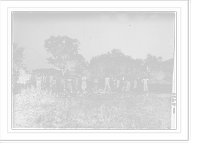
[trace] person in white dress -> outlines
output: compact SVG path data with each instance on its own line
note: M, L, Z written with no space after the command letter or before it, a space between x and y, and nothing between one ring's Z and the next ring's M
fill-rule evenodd
M66 79L64 75L63 75L61 79L60 80L60 90L61 92L65 92L66 88Z
M54 77L52 72L51 75L49 78L49 85L48 90L52 90L52 84L53 86L52 82Z
M56 83L56 79L57 78L53 77L52 84L52 92L55 93L56 93L57 88Z
M121 79L117 78L117 83L116 81L117 85L116 88L118 89L120 84L120 80Z
M81 78L81 88L84 92L86 90L87 86L87 76L86 78L85 74L84 72Z
M130 79L126 79L128 80L124 83L125 85L125 92L130 92L131 90L131 83Z
M152 81L145 76L144 79L141 80L141 81L143 84L143 92L148 92L148 82L150 82Z
M137 89L137 79L132 80L134 81L133 84L133 88L134 90Z
M70 93L73 89L72 88L72 81L71 76L68 76L66 80L67 82L67 88Z
M105 89L104 87L105 92L111 92L110 83L110 77L109 79L108 75L106 75L105 80Z
M125 77L123 75L122 77L122 82L126 81L125 80Z
M45 73L42 77L41 89L44 90L48 89L47 88L47 79Z
M77 92L79 89L79 78L78 74L75 78L75 83L74 81L75 85L74 83L74 88Z

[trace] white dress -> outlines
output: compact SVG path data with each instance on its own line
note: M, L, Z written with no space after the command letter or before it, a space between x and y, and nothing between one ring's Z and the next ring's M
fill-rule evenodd
M47 84L47 80L45 75L43 75L42 79L41 88L42 90L46 90Z
M126 87L125 88L125 92L130 92L131 88L131 81L126 81L125 83Z
M120 84L120 80L117 80L117 88L119 88Z
M72 91L72 80L73 79L69 78L67 80L67 89L69 89L69 91Z
M133 89L136 89L137 87L137 79L134 79Z
M52 74L49 78L49 88L47 89L51 90L52 88L52 84L53 78Z
M65 86L66 82L65 83L66 79L65 78L61 78L60 81L60 91L64 91L62 90L66 89L66 84Z
M82 76L81 79L81 89L84 90L87 88L87 77L86 76Z
M148 92L148 81L150 81L150 82L152 81L147 78L143 78L145 79L142 79L143 86L143 90L144 92Z
M110 83L110 78L109 77L105 77L105 88L104 89L106 93L107 91L106 90L108 89L108 92L111 92Z

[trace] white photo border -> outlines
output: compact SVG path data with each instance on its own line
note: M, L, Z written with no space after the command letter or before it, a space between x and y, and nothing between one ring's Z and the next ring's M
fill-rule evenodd
M87 1L74 2L70 1L59 1L61 2L50 1L34 2L36 1L20 2L13 1L6 2L4 1L0 2L0 23L1 31L0 44L1 64L0 62L1 70L1 80L0 121L0 141L188 141L189 139L189 1L183 0L185 1L162 1L158 2L148 1L144 2L134 1L93 1L95 2ZM173 130L51 130L38 130L12 129L11 121L12 113L11 92L7 91L11 89L11 81L4 81L7 80L11 80L11 59L11 13L14 11L157 11L155 12L162 11L176 12L176 28L177 26L176 35L176 52L177 60L176 58L177 68L176 76L177 86L177 124L177 128Z

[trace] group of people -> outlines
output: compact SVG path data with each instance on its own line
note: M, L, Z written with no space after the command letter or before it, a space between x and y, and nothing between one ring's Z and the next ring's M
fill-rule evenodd
M74 90L77 90L77 92L80 88L80 86L82 90L86 90L87 86L87 78L84 72L81 76L77 75L73 76L65 75L61 76L63 77L58 76L56 77L52 72L50 76L48 76L45 74L40 78L38 79L41 79L41 83L40 80L36 79L37 83L37 87L41 87L42 90L52 90L52 92L58 92L56 93L63 92L70 92ZM80 84L80 80L81 82L81 87Z
M128 78L121 76L122 77L107 76L99 78L100 77L93 77L87 78L89 77L79 75L79 76L70 77L66 77L48 76L42 75L44 76L32 76L27 85L26 84L26 88L29 87L35 88L40 91L40 90L44 90L52 94L56 95L64 93L69 94L76 93L74 94L81 93L85 94L88 93L114 93L125 92L144 91L148 91L148 80L150 79L142 79L139 77L131 79L132 78Z
M117 87L116 88L118 91L121 81L120 83L120 78L115 77L111 77L111 80L110 78L107 74L105 78L105 84L104 84L105 86L103 90L101 86L100 89L100 90L106 92L111 92L111 88L110 85L111 81L113 81L113 85ZM150 82L152 81L145 76L143 79L140 79L140 77L134 79L133 82L133 89L134 91L138 88L138 84L139 86L142 81L143 85L143 92L148 92L148 82ZM131 82L129 78L126 81L123 75L121 80L122 82L122 92L130 92L131 90ZM97 89L98 91L98 86L99 82L97 77L96 75L93 81L94 85L94 91L97 92L98 92Z

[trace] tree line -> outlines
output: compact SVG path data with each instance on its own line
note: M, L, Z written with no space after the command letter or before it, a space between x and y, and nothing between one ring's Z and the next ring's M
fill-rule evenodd
M67 36L52 36L44 41L44 47L50 55L47 59L48 63L55 67L51 69L39 69L33 70L33 74L59 74L60 76L81 75L90 76L94 76L100 78L105 77L109 75L119 76L121 75L133 77L148 77L150 72L155 71L163 70L162 67L163 59L161 56L157 57L148 53L145 59L135 59L129 55L125 55L122 51L118 49L114 49L106 53L102 54L92 57L89 63L80 52L79 45L80 47L80 42L76 39L71 38ZM16 80L20 74L19 69L23 68L26 71L28 71L23 63L24 56L23 53L26 48L18 47L15 43L13 46L13 75Z

